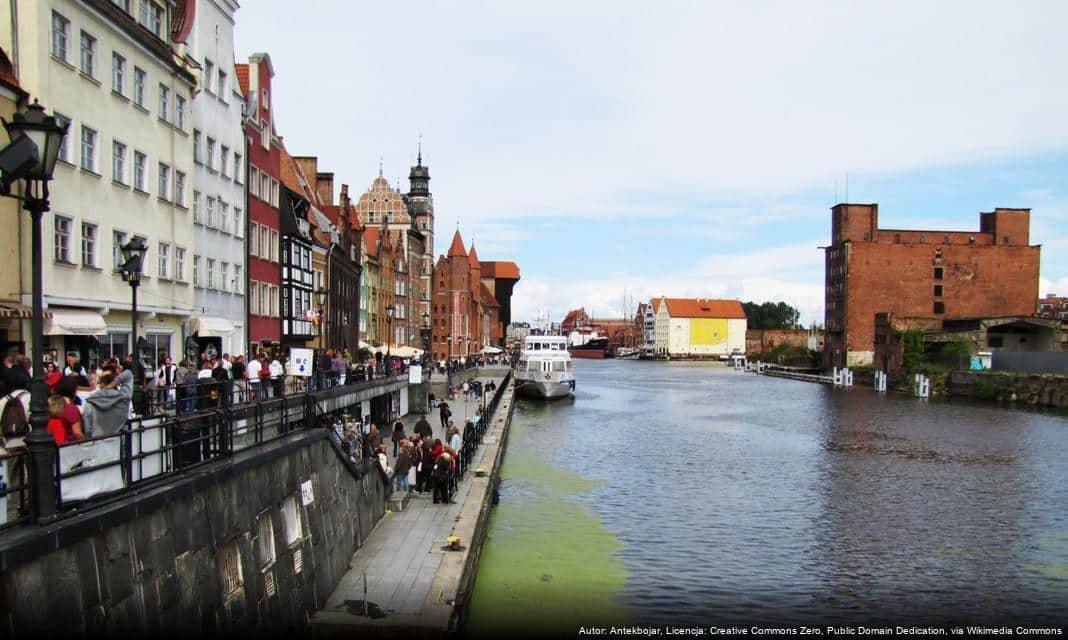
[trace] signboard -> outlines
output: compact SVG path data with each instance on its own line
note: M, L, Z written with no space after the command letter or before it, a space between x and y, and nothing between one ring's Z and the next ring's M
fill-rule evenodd
M291 369L290 374L296 376L311 377L313 368L313 349L305 348L297 348L295 347L290 349L290 361Z
M301 483L301 497L303 506L307 506L311 504L314 499L312 482L309 480Z
M421 384L422 380L422 373L420 365L410 365L409 370L409 384Z

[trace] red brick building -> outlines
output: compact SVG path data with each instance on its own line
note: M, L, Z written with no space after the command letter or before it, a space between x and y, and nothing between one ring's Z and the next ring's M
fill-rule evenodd
M1050 293L1044 298L1038 299L1037 311L1037 315L1050 319L1058 319L1064 321L1068 321L1068 297L1060 296Z
M1040 245L1029 246L1029 209L1001 209L981 214L979 231L903 230L878 228L878 204L839 204L832 209L832 242L825 252L825 367L871 364L874 356L875 314L885 312L911 317L927 316L944 319L1008 316L1027 316L1034 313L1038 287Z
M248 332L251 354L263 346L280 344L282 334L281 309L281 224L280 220L281 144L274 130L271 106L273 69L269 56L264 53L250 55L248 64L237 64L236 69L240 85L249 107L245 123L248 169L247 245L248 257L247 266Z
M456 230L447 255L440 256L434 269L432 285L431 326L431 350L434 360L465 357L480 352L486 345L497 343L502 339L499 313L500 305L489 288L482 282L481 265L474 247L466 252L460 231Z

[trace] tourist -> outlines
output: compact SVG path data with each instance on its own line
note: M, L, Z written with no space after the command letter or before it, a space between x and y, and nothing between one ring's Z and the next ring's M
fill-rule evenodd
M195 409L196 394L195 390L196 378L196 373L190 362L182 359L175 374L176 393L178 402L178 412L188 412Z
M409 444L409 454L411 458L411 463L413 468L410 474L414 473L414 480L409 483L416 494L422 493L421 489L422 473L421 469L422 455L422 442L419 436L414 436L412 440Z
M54 437L58 431L64 435L62 442L68 442L85 440L86 436L82 428L83 420L81 411L69 395L60 394L53 395L49 400L49 408L51 417L59 419L59 423L48 427ZM62 381L58 387L63 388ZM58 438L56 443L61 443ZM59 398L54 400L51 398Z
M127 370L117 375L112 371L105 372L101 377L101 388L93 393L86 399L83 413L84 431L87 436L92 437L114 434L121 430L129 418L132 395L133 376L131 371Z
M409 443L406 439L402 439L399 444L400 448L399 454L397 454L394 466L394 480L397 491L407 493L409 490L409 472L412 467L412 461L410 453Z
M368 433L368 441L372 451L376 451L378 447L382 445L382 438L377 426L373 423L371 423Z
M449 489L452 461L451 457L446 453L442 453L435 461L432 473L433 487L433 500L434 504L451 502L451 493Z
M245 360L243 356L237 355L232 358L231 365L231 372L233 391L233 403L238 404L248 401L248 384Z
M160 365L154 375L154 381L157 387L162 390L160 394L166 408L173 407L175 399L175 392L174 390L177 367L169 356L164 356L161 360Z
M414 432L423 439L432 438L432 428L426 417L426 413L423 413L420 419L415 426Z
M398 448L401 441L405 439L406 436L403 422L399 416L398 416L394 423L392 432L393 452L395 458L398 454Z
M443 401L439 403L439 412L442 429L443 429L447 426L447 422L451 415L451 410L447 402Z
M393 470L389 467L384 445L379 444L374 450L378 469L383 480L387 488L387 492L391 485L390 476Z
M51 362L45 366L46 373L45 378L45 382L49 389L50 394L56 394L56 387L64 375L59 370L55 363Z
M268 366L268 371L270 378L274 397L284 397L284 392L283 386L285 369L279 360L276 354L271 360Z
M449 447L453 449L454 452L459 452L462 447L462 440L459 429L450 421L448 435Z
M246 368L246 374L251 392L251 399L263 399L263 391L261 381L261 375L265 376L270 373L267 371L261 371L261 363L257 358L253 357L248 362Z
M418 475L418 486L421 492L429 492L431 489L431 472L435 462L435 458L432 452L432 443L429 438L421 441L420 464L420 469Z

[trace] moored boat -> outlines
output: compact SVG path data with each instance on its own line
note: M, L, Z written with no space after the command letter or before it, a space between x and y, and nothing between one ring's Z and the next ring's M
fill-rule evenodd
M567 348L567 338L562 336L527 336L524 342L524 347L517 365L515 376L517 392L527 396L543 399L554 399L569 396L575 390L575 380L571 365L571 356Z

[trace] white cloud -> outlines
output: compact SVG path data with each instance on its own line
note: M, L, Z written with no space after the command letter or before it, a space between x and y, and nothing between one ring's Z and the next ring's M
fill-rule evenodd
M1064 296L1068 295L1068 276L1053 280L1044 277L1039 279L1039 296L1043 297L1049 294Z

